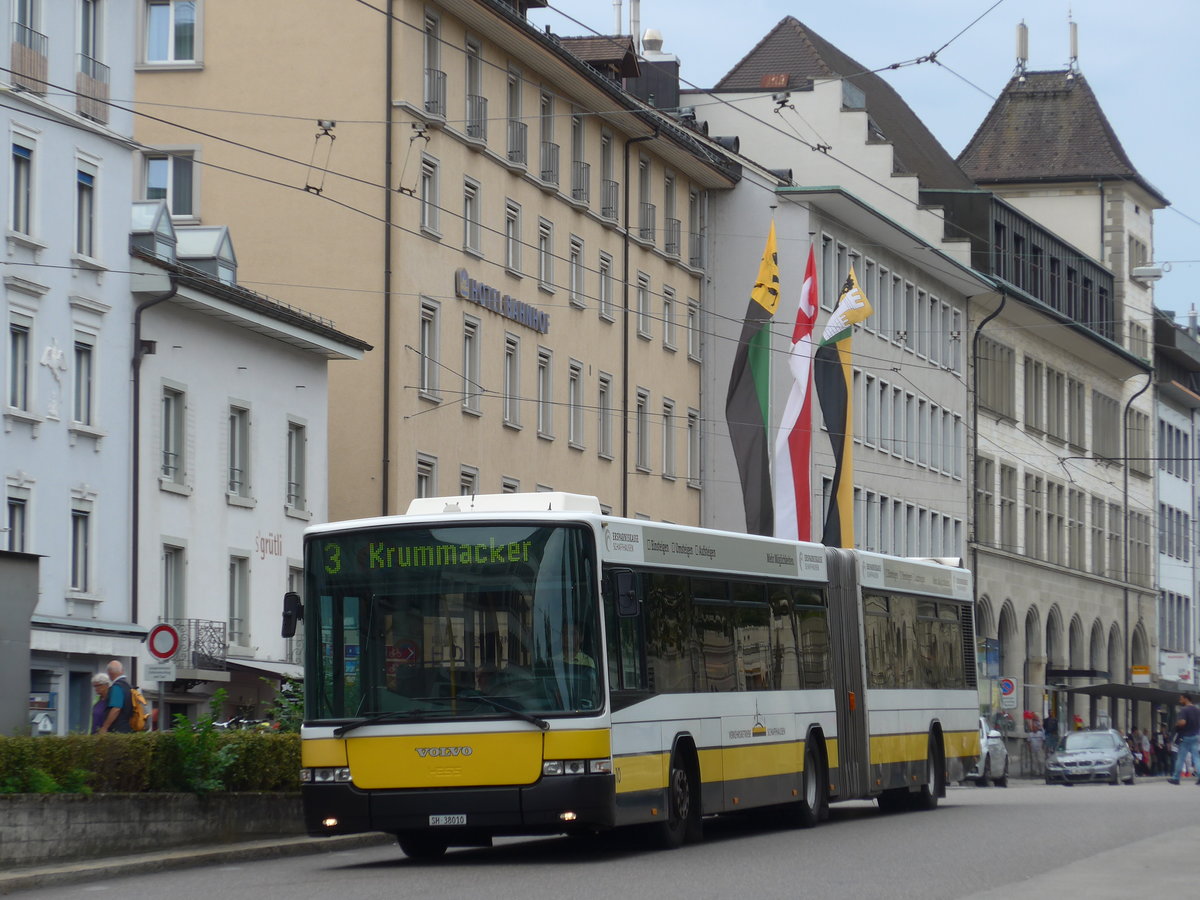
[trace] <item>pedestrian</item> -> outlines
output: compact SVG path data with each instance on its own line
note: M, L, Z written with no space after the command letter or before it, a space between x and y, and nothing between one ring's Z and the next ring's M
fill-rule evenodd
M1174 770L1170 765L1170 755L1169 751L1170 741L1164 726L1160 725L1155 736L1154 746L1155 762L1155 775L1164 775Z
M105 673L96 673L92 678L91 683L97 695L97 699L92 709L92 720L90 733L94 734L99 733L107 715L107 698L111 682L109 676Z
M1036 716L1029 720L1029 726L1028 741L1030 749L1030 756L1033 775L1043 774L1045 759L1045 734Z
M111 660L106 667L107 674L111 682L106 699L107 707L105 718L99 729L99 733L131 733L130 721L133 709L131 686L124 674L123 664L117 660Z
M1045 735L1045 749L1047 753L1052 753L1057 749L1058 741L1058 720L1052 711L1043 719L1043 727Z
M1191 759L1194 772L1197 767L1197 763L1200 758L1200 709L1193 705L1187 695L1181 693L1179 714L1176 723L1179 740L1179 747L1173 777L1167 779L1170 784L1180 785L1180 778L1186 760ZM1199 778L1196 784L1200 784Z

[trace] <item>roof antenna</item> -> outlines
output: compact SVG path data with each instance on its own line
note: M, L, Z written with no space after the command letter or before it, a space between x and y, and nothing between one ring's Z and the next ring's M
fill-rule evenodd
M1070 57L1068 67L1068 80L1072 80L1079 71L1078 60L1078 25L1069 16L1069 47Z
M1028 27L1023 20L1017 25L1016 40L1016 63L1015 74L1020 82L1024 83L1026 79L1025 75L1028 58Z

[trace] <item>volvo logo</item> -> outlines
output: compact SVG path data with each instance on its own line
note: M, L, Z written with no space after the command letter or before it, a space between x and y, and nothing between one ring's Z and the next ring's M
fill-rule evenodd
M473 748L469 746L448 746L446 747L429 747L415 748L418 756L422 758L431 757L448 757L471 756L473 752Z

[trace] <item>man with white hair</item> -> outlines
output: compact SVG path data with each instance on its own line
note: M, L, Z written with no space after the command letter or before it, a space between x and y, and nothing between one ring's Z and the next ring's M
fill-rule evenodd
M106 670L111 682L107 697L108 710L104 721L99 729L99 733L131 733L130 721L133 709L132 695L130 685L124 674L123 663L114 659L107 664Z

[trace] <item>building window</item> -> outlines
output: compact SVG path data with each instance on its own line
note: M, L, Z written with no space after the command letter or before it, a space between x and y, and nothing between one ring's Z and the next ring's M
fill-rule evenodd
M146 61L152 63L171 63L194 62L197 58L197 11L198 3L194 0L148 0L146 26Z
M676 331L675 296L672 288L664 286L662 302L663 334L663 343L665 348L672 351L676 349L677 336Z
M668 479L674 479L676 474L675 459L676 446L675 441L675 412L674 402L668 399L664 399L662 409L662 477Z
M90 537L91 517L90 510L76 506L71 513L71 526L70 589L75 592L85 593L91 591L90 570L91 561L90 554Z
M77 335L74 346L74 382L72 420L78 425L90 426L94 425L94 340L91 336Z
M583 386L583 364L576 360L570 360L568 371L568 442L570 446L581 449L584 445L584 409Z
M161 477L166 481L178 484L183 484L185 473L185 394L179 390L167 387L163 391L162 399L161 466Z
M977 543L989 546L995 542L995 465L992 460L979 456L976 460L975 507L975 539Z
M636 395L634 420L635 438L636 466L639 471L650 472L650 434L649 411L649 391L638 387Z
M501 493L506 494L520 493L520 483L519 479L514 478L507 476L503 476L501 480Z
M464 249L478 254L482 254L481 237L480 210L480 184L469 179L464 182L463 223L464 229L463 239Z
M95 191L96 173L94 169L78 169L76 183L76 228L75 251L78 255L91 258L96 257L95 234Z
M701 483L701 449L700 414L698 410L689 409L687 415L687 482L690 487L699 487Z
M1044 519L1046 507L1046 492L1044 479L1039 476L1027 473L1024 478L1024 554L1028 557L1045 560L1044 529Z
M540 219L538 225L538 274L539 288L552 293L554 289L554 277L553 264L554 260L553 241L553 224L544 219Z
M287 487L286 506L294 510L307 510L306 489L306 427L302 424L289 421L287 435Z
M438 401L439 375L439 305L432 301L426 300L421 303L419 327L419 377L418 388L421 395L427 399Z
M26 552L27 546L27 535L28 501L26 497L14 495L10 493L7 498L7 504L5 521L6 533L5 549L12 552Z
M999 519L999 532L1000 548L1012 551L1017 551L1017 512L1016 508L1017 496L1017 473L1016 468L1002 464L1000 468Z
M536 384L537 398L537 430L540 437L553 438L553 397L552 374L552 352L545 348L539 348L537 358L537 379Z
M437 458L428 454L418 453L416 467L416 489L415 496L421 498L437 496Z
M572 305L581 308L585 306L585 273L583 261L584 257L584 250L583 239L576 236L571 236L569 246L569 300Z
M505 425L520 427L520 379L519 375L520 351L520 338L508 333L505 339L503 374L503 417Z
M599 258L598 313L601 318L610 322L614 320L613 299L613 261L611 256L605 253L601 253Z
M1092 396L1093 415L1092 420L1093 451L1095 456L1115 460L1121 455L1121 422L1120 405L1118 401L1097 391L1093 391Z
M462 402L464 410L476 413L480 412L480 402L482 393L481 378L481 360L480 335L481 323L472 316L464 316L462 375L463 379Z
M462 496L475 496L479 491L479 472L476 467L468 466L460 466L460 475L459 494Z
M520 274L521 270L521 207L509 200L505 209L505 267L514 274Z
M230 406L228 415L227 490L229 494L241 497L248 497L250 493L250 415L248 409L236 406Z
M1043 378L1044 368L1042 363L1032 359L1027 354L1025 358L1024 373L1024 408L1026 428L1039 432L1044 431L1045 425L1043 390Z
M469 37L466 42L466 74L467 134L470 138L481 141L487 141L487 99L483 94L483 78L484 62L481 42Z
M13 231L27 236L32 234L33 182L33 152L30 147L16 143L12 143L12 199L10 221L10 226Z
M246 648L250 647L249 618L249 558L242 556L230 556L229 562L228 607L228 639L231 646Z
M1148 477L1152 474L1151 457L1151 420L1148 414L1135 409L1130 409L1128 419L1128 458L1127 463L1131 471Z
M647 341L651 338L650 279L646 273L637 273L636 296L637 335Z
M613 459L613 440L612 419L613 413L612 376L606 373L600 372L597 379L597 402L598 418L597 447L598 455L603 458Z
M980 337L977 364L978 404L1005 418L1015 418L1015 355L1012 349L986 337Z
M439 168L438 163L434 158L426 157L422 159L419 184L420 216L420 226L422 230L435 236L439 235Z
M145 156L145 198L149 200L165 199L170 215L177 217L192 217L196 215L192 154L187 152L175 152L168 154Z
M32 317L11 311L9 324L8 406L17 410L28 412L30 408L31 361L30 357L31 347Z
M161 583L162 589L159 613L161 620L168 623L181 621L186 617L185 596L185 552L183 548L164 544L162 548L161 563Z
M690 360L699 362L701 358L701 307L697 301L690 299L687 302L686 324L687 334L687 352Z

